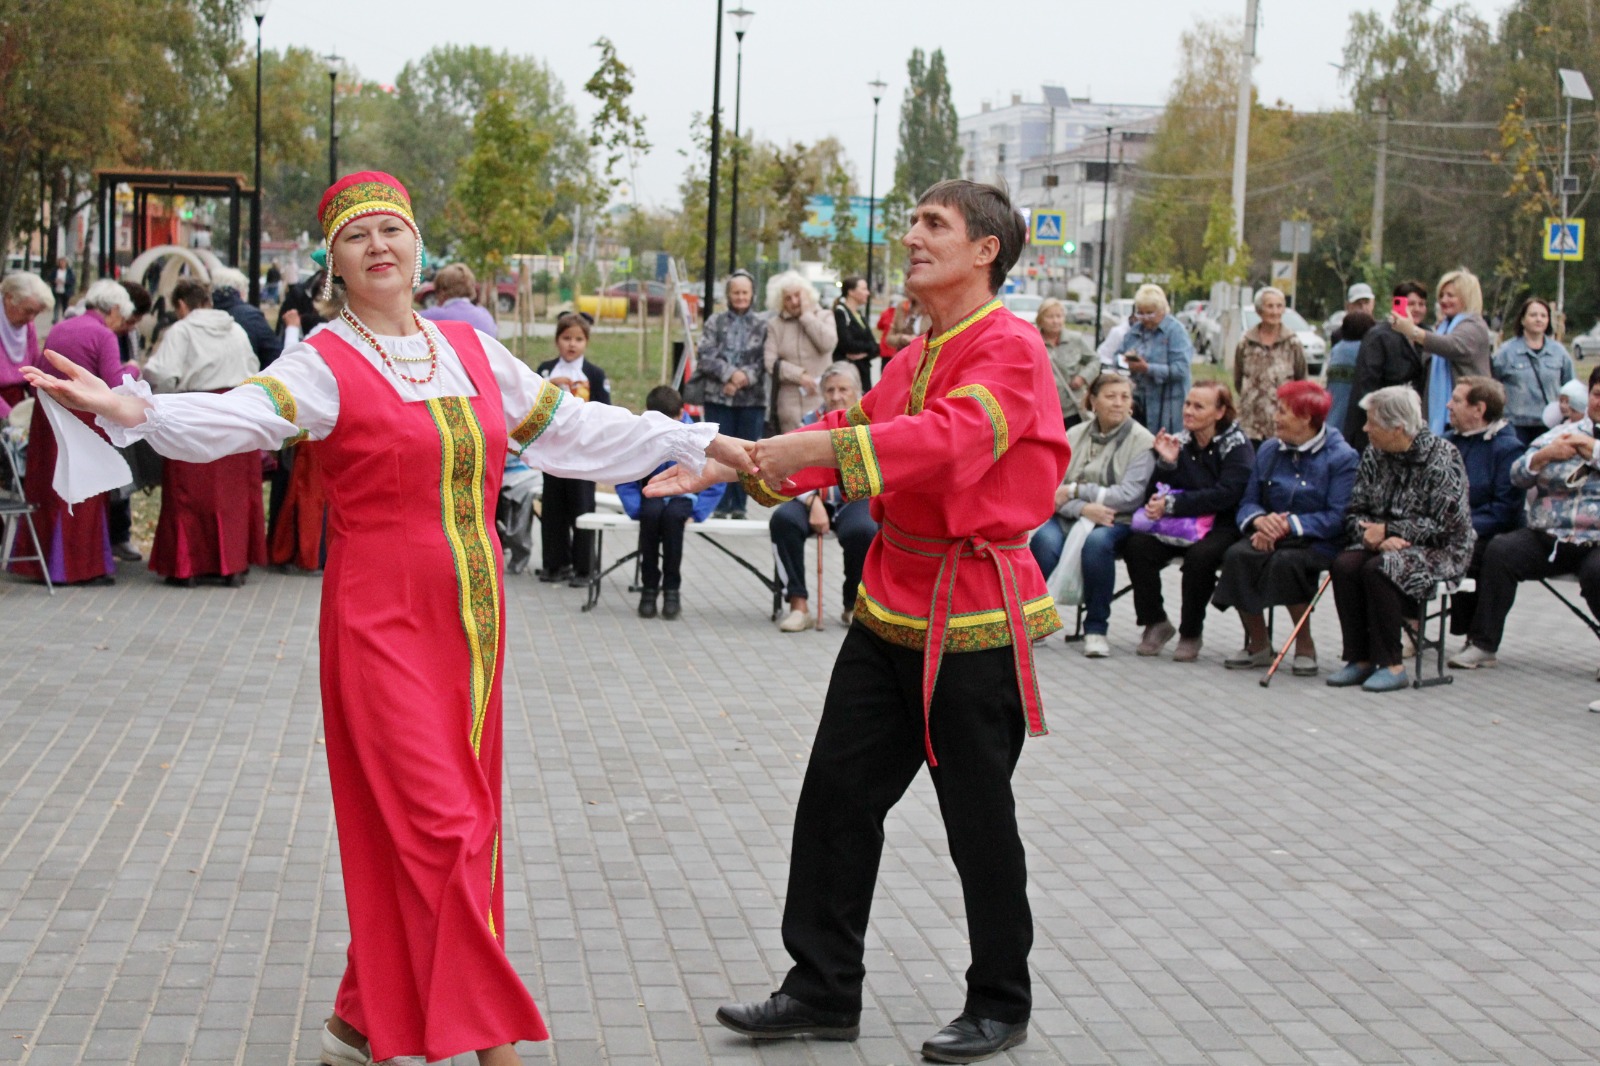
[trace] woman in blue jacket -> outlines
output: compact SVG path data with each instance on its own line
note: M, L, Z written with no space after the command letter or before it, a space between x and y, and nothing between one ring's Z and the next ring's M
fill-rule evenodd
M1134 312L1123 340L1121 354L1135 383L1136 413L1141 412L1140 422L1153 433L1163 431L1174 433L1181 431L1183 405L1190 387L1193 345L1185 329L1171 314L1165 294L1159 286L1147 284L1138 289L1134 298Z
M1533 295L1523 302L1514 318L1516 334L1497 350L1491 359L1492 375L1505 387L1506 399L1505 415L1524 447L1547 430L1542 417L1547 405L1555 400L1562 385L1575 377L1573 361L1564 346L1548 334L1551 318L1550 304L1542 298Z
M1318 577L1344 545L1344 517L1355 483L1360 458L1337 429L1325 423L1333 400L1327 391L1314 382L1303 380L1285 383L1277 392L1276 435L1261 446L1237 514L1238 527L1245 538L1227 550L1213 604L1238 609L1246 635L1243 650L1223 662L1228 669L1246 669L1269 665L1272 659L1264 613L1271 606L1286 605L1298 623L1317 589ZM1292 670L1296 676L1314 676L1318 671L1315 648L1307 625L1298 636Z

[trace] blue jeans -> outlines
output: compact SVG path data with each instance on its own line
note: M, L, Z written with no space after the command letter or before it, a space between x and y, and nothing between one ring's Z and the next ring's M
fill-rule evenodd
M753 442L762 439L765 426L765 408L760 406L738 407L717 403L704 404L705 421L717 424L721 434ZM719 514L745 511L747 504L747 495L738 481L729 484L716 509Z
M1086 634L1104 635L1108 632L1111 604L1114 591L1116 554L1122 543L1132 532L1131 525L1118 524L1107 527L1096 527L1085 539L1082 554L1083 589L1085 612L1084 630ZM1030 541L1030 550L1047 578L1060 560L1067 536L1067 530L1061 519L1053 519L1038 530Z

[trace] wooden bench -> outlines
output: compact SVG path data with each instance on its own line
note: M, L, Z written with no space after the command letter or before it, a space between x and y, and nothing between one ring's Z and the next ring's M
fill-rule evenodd
M775 572L771 577L720 542L716 538L759 538L770 541L768 522L759 520L711 518L699 523L690 522L685 531L697 535L757 578L772 595L771 617L774 621L781 615L783 584ZM592 610L600 597L603 579L624 564L638 559L638 548L607 566L603 565L604 536L607 531L637 530L639 522L623 513L598 510L578 517L575 524L578 529L592 531L595 537L586 602L581 609L586 612ZM600 497L610 494L597 494L597 507L603 506ZM629 586L629 591L640 591L636 582Z

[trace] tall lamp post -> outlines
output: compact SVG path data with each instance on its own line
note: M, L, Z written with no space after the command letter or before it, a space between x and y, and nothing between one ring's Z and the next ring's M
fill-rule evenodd
M1593 96L1585 77L1580 71L1561 68L1558 72L1562 94L1566 102L1565 141L1563 152L1559 192L1560 196L1560 237L1557 243L1560 255L1558 265L1558 289L1556 305L1557 323L1552 323L1552 328L1558 330L1557 336L1565 336L1564 298L1565 292L1565 265L1570 253L1567 235L1568 195L1578 191L1578 181L1570 172L1572 100L1593 101ZM1578 250L1573 246L1571 254Z
M737 250L738 234L739 173L741 150L740 138L741 132L742 76L742 42L754 13L741 5L728 11L736 38L736 94L734 140L732 146L732 173L730 215L730 253L729 268L730 272L738 268Z
M715 270L720 142L720 66L723 30L723 0L717 0L714 70L713 105L711 112L711 132L708 186L707 223L705 246L704 295L701 309L702 319L709 317L714 303L713 292Z
M868 286L868 298L864 310L864 317L870 321L872 303L873 283L873 260L875 229L875 186L879 105L887 86L880 76L868 83L873 97L873 124L869 187L869 214L866 268L866 278Z
M254 146L254 191L252 196L250 216L251 226L249 269L249 302L258 305L260 298L261 241L262 131L262 25L270 0L252 0L252 14L257 28L255 133Z
M1111 173L1111 152L1113 127L1105 127L1106 145L1103 180L1102 215L1100 222L1096 292L1095 342L1097 349L1102 342L1104 295L1106 280L1105 275L1108 207L1109 203L1109 188Z
M338 75L343 61L336 53L324 57L326 68L330 78L330 95L329 182L330 186L338 181L337 166L337 148L335 92Z

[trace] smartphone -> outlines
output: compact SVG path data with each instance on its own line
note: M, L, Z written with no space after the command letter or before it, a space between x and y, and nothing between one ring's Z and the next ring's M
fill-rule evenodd
M1408 297L1402 296L1398 296L1393 298L1392 309L1394 313L1403 317L1409 317L1409 302Z

